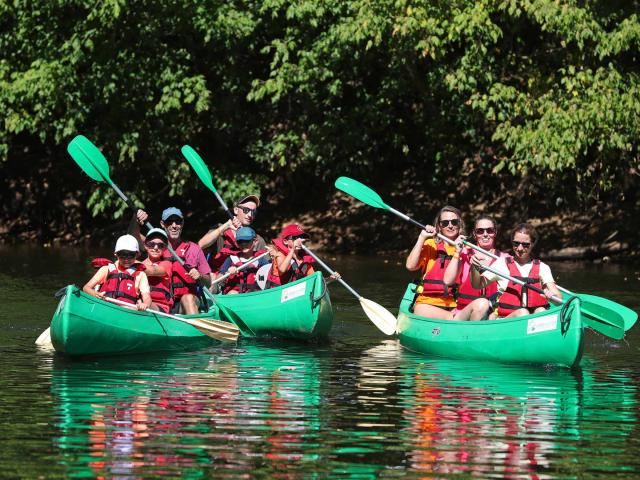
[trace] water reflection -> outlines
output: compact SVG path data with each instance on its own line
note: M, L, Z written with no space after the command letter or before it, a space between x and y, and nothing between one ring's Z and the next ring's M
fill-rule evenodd
M637 449L637 383L633 368L586 358L582 370L552 369L439 359L430 360L403 350L396 341L383 341L372 347L369 339L320 346L298 345L274 345L267 342L243 343L239 346L165 355L120 357L74 362L41 354L38 377L47 380L52 391L55 429L51 433L57 453L56 464L64 466L64 476L115 477L161 477L257 476L291 479L297 478L347 476L373 478L381 476L446 477L543 478L596 476L628 478L638 471Z
M407 469L429 476L470 475L482 477L515 478L553 478L557 473L559 463L568 465L572 471L604 469L611 474L628 472L637 460L620 455L637 423L636 387L625 374L601 372L588 362L586 367L578 371L559 369L548 370L498 364L440 359L425 362L424 357L402 351L396 341L388 341L365 352L360 362L362 371L359 400L367 406L392 394L396 383L400 384L398 399L402 408L402 419L398 426L400 443L407 446L406 457ZM601 453L602 445L617 452L616 462ZM590 461L584 464L573 456L578 450Z
M319 424L319 389L317 360L308 352L284 352L278 348L250 346L246 349L217 351L211 356L201 353L154 357L135 357L72 363L56 358L52 368L52 388L57 408L58 446L68 453L65 457L69 475L107 476L112 477L138 475L202 476L209 470L233 475L259 470L265 473L283 472L278 478L288 478L286 466L293 461L307 461L314 457L306 454L300 446L312 444Z

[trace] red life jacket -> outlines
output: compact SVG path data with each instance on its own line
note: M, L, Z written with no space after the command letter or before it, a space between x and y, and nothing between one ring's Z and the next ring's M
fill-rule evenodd
M163 254L163 259L172 262L171 291L175 300L179 300L183 295L189 293L196 294L196 281L188 275L187 271L178 260L176 260L167 248ZM184 262L187 250L190 246L190 242L186 242L182 241L178 247L174 249L177 254Z
M447 298L453 299L457 284L447 286L443 280L446 269L452 257L447 252L442 241L436 243L437 252L436 253L437 257L431 268L422 277L423 290L421 295L425 296Z
M226 279L222 293L225 294L231 291L238 291L239 293L243 293L260 290L256 276L258 269L258 261L254 261L253 264L247 267ZM237 267L244 265L245 261L236 255L230 255L229 257L232 262L232 266ZM260 250L262 251L253 252L251 256L253 257L263 253L267 250Z
M224 231L222 235L223 241L223 246L217 253L209 258L208 262L211 268L212 272L218 272L227 258L231 255L236 255L241 251L236 241L235 234L235 230L230 228Z
M272 268L269 273L266 283L265 288L266 289L292 282L302 278L306 277L310 267L314 266L315 260L310 255L303 255L299 264L296 259L292 259L290 267L287 271L283 273L277 272L278 267L276 259L274 260ZM276 238L273 242L274 246L285 255L288 255L289 249L284 243L282 239Z
M173 297L171 293L171 279L169 275L164 275L163 277L157 276L152 276L148 275L148 281L150 288L150 295L153 302L158 305L164 307L165 313L169 312L174 303Z
M474 300L478 298L489 298L495 294L498 290L497 282L494 282L482 289L476 289L471 286L471 272L469 271L468 264L463 265L463 270L460 285L458 288L455 296L458 309L462 309ZM496 251L496 255L499 257L503 256L502 252ZM494 262L496 260L492 260L490 264Z
M145 266L140 263L136 263L131 267L121 272L113 262L108 265L108 273L105 281L100 287L99 292L104 292L106 297L118 299L134 305L140 296L135 287L135 280L139 273L145 270Z
M514 283L510 281L507 286L506 290L501 295L497 304L498 308L498 315L502 317L507 316L515 310L525 307L531 311L539 307L549 308L549 304L547 298L543 295L528 288ZM539 275L540 267L540 260L534 258L532 267L528 277L522 277L514 259L509 256L506 260L510 275L524 282L528 285L542 289L541 279ZM527 304L523 305L522 288L527 288Z

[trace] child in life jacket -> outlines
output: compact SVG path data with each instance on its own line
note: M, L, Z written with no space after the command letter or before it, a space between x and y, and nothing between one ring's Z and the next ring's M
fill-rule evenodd
M143 311L148 309L151 305L150 289L144 265L135 261L139 251L138 241L131 235L123 235L117 239L114 251L117 261L101 267L83 287L83 291L92 296L103 299L107 297L116 299L134 305L139 310ZM99 290L95 290L96 285L100 285Z
M148 257L142 262L145 267L145 272L148 278L152 303L150 309L157 310L165 313L169 313L174 303L174 299L171 290L172 262L165 258L165 250L167 247L168 238L166 233L163 229L157 228L151 228L146 235L144 244Z
M235 239L239 250L235 253L228 256L222 265L219 274L222 275L229 273L233 274L226 279L222 291L223 294L236 294L260 290L256 278L257 272L261 267L270 263L270 257L263 257L253 263L240 271L236 270L248 260L265 252L266 249L258 250L258 244L256 232L250 227L244 226L235 231Z
M273 240L273 244L276 250L275 258L271 269L268 276L265 288L270 288L292 282L311 275L315 272L316 263L312 256L307 255L302 248L304 240L308 240L309 236L298 224L289 224L283 228L279 237ZM339 272L335 272L328 278L332 281L340 278Z

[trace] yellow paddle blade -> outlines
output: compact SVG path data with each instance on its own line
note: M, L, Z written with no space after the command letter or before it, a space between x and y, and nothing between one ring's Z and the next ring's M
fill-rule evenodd
M397 323L396 317L386 309L380 305L370 300L360 296L359 300L364 312L376 327L386 335L393 335L396 333Z

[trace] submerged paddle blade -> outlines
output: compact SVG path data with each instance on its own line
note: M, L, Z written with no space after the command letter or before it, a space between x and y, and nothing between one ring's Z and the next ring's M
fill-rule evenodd
M397 319L392 313L380 305L368 299L361 297L359 300L364 312L376 327L386 335L393 335L396 333L397 325Z
M625 306L611 300L597 296L585 294L577 294L580 300L583 313L591 313L605 319L610 323L614 324L625 331L629 330L636 322L638 318L638 314L634 311Z
M189 145L185 145L180 149L183 155L191 166L204 185L212 191L212 192L217 193L217 192L213 184L212 177L209 169L199 154Z
M35 343L39 348L46 349L51 349L54 347L53 346L50 333L50 327L47 328L47 329L42 332L36 340Z
M377 193L367 186L355 180L348 177L339 177L335 182L335 187L350 195L364 203L376 208L380 208L388 210L389 208Z
M74 160L87 175L94 180L100 182L109 180L109 166L107 161L102 153L92 142L82 135L78 135L70 141L67 147L67 151Z

